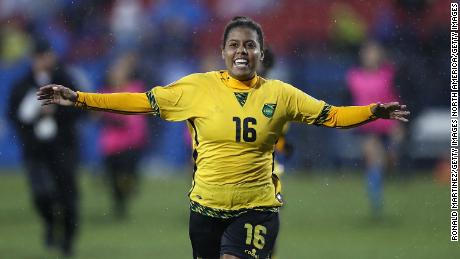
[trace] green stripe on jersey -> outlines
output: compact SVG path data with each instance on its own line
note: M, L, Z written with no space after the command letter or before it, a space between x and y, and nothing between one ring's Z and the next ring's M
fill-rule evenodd
M243 107L247 99L248 95L248 93L242 92L236 92L238 93L234 93L236 98L242 107Z
M160 114L159 110L159 106L158 105L153 94L153 91L149 91L145 93L153 110L153 114L155 115L159 115Z
M249 209L231 210L217 209L204 206L194 201L190 200L190 210L194 212L198 213L202 215L211 217L225 219L237 217L241 215L250 211L258 211L275 212L279 212L279 207L260 207Z
M332 106L326 103L318 117L317 117L313 123L315 125L321 125L326 121L332 107Z

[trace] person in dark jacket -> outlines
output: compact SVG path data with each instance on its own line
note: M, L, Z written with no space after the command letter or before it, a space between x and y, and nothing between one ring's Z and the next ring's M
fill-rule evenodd
M79 114L77 110L66 107L54 105L50 106L41 106L35 97L36 91L42 86L52 83L74 85L72 78L59 63L55 53L47 42L37 41L33 55L30 71L13 86L9 101L8 115L15 128L21 144L24 165L26 170L34 205L44 225L44 242L47 247L59 247L65 255L71 255L73 243L78 223L78 217L76 173L78 162L77 136L76 125Z

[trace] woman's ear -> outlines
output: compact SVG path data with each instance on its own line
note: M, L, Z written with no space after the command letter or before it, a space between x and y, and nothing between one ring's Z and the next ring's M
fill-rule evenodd
M221 48L221 56L223 60L225 60L224 53L224 48Z

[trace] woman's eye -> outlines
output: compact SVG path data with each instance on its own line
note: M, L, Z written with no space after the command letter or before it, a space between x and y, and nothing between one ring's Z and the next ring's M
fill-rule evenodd
M249 48L255 48L256 45L252 42L250 43L248 43L247 46Z

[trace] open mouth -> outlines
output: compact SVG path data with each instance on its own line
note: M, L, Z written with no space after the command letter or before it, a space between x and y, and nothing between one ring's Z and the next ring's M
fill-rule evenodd
M234 67L242 69L244 68L248 68L249 63L247 59L241 58L237 58L239 59L235 59L233 63L234 65Z

